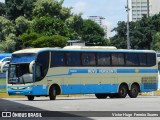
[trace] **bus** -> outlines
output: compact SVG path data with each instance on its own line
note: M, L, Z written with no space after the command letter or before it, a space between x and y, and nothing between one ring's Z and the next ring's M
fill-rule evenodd
M95 94L96 98L100 99L104 99L108 97L113 98L125 98L127 95L131 98L135 98L142 92L147 92L156 91L158 87L158 64L156 54L156 52L152 50L133 50L117 49L114 47L101 47L73 46L69 46L64 48L36 48L20 50L13 53L12 56L7 75L7 90L9 95L22 95L27 96L28 100L34 100L35 97L44 96L49 96L50 100L55 100L57 95L74 94Z

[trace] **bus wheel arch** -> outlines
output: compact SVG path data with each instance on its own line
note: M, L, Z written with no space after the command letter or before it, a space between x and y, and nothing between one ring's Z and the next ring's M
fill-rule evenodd
M118 91L118 97L121 98L125 98L127 96L129 89L128 84L124 82L125 83L121 83L119 86Z
M130 98L136 98L138 95L140 91L140 85L137 83L133 83L131 86L129 91L128 94Z
M61 93L61 89L59 85L57 84L53 84L50 86L49 93L50 100L55 100L56 99L56 95L59 95Z

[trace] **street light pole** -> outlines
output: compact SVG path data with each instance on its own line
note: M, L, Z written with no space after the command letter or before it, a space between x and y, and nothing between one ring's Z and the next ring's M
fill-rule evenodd
M130 49L131 48L130 43L129 29L129 12L130 8L129 10L129 4L128 0L127 1L126 11L127 13L127 49Z

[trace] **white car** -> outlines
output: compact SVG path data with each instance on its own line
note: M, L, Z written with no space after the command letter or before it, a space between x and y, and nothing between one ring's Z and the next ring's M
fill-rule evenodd
M7 71L8 69L11 58L12 57L6 57L0 60L0 68L1 70L0 71L3 72Z

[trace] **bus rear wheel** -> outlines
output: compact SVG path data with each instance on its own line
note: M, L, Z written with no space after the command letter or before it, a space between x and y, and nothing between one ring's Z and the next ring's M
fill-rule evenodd
M55 100L56 98L56 87L55 86L51 86L49 93L50 100Z
M30 101L34 100L34 96L29 95L28 97L27 95L28 100Z
M109 94L95 94L96 98L101 99L106 99L108 95Z
M128 90L126 85L125 84L121 84L123 85L120 85L118 93L118 97L121 98L125 98L127 96Z
M139 87L135 84L134 83L131 87L131 89L128 94L130 98L136 98L138 95L139 91Z

